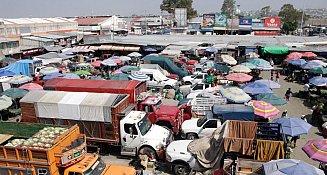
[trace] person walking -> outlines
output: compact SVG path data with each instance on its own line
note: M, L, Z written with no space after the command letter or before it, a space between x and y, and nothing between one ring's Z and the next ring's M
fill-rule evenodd
M280 76L281 76L279 71L277 71L276 76L276 82L279 83Z
M292 143L293 141L294 145L293 147L295 148L296 147L296 143L299 138L300 140L300 136L293 136L290 141Z
M285 96L286 101L290 101L289 100L293 93L291 90L291 88L290 88L286 91Z
M281 116L281 118L283 118L287 117L287 110L285 109Z

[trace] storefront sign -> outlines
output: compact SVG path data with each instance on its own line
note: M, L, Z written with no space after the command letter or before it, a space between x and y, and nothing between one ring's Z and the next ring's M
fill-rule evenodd
M280 24L281 22L280 18L276 17L269 17L265 19L264 27L267 28L280 28Z
M203 21L202 26L205 27L213 27L215 23L215 14L204 14L203 17Z
M215 15L215 22L214 26L217 27L226 27L227 25L227 19L226 15L217 13Z
M252 19L248 18L240 18L239 25L243 25L250 26L252 25Z

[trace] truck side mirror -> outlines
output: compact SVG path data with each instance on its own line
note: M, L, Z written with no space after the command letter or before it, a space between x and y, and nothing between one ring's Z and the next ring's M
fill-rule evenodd
M130 136L132 139L133 135L133 128L131 126L129 129L129 132L131 136Z

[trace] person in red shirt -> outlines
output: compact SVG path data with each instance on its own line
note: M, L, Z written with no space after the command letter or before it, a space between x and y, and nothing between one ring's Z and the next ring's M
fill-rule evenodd
M280 83L279 82L280 76L281 76L279 71L277 71L276 76L276 82Z

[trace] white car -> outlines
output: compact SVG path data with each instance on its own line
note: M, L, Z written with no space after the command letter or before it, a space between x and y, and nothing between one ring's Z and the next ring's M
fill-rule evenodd
M142 69L139 71L149 76L150 77L150 81L148 81L148 84L151 86L160 85L164 85L164 89L169 89L176 88L178 86L178 82L177 80L166 77L162 72L156 69Z
M187 148L190 142L192 142L192 140L177 140L179 141L174 141L171 143L170 143L166 149L166 160L171 163L172 166L171 166L173 174L178 175L180 175L189 174L190 170L194 167L196 160L196 159L192 154L187 151Z
M210 115L206 115L208 116L201 118L203 119L197 118L193 118L189 120L187 120L183 122L181 127L182 131L182 138L190 140L195 140L193 139L201 138L205 136L210 136L217 128L221 126L222 123L221 120L222 119L214 118Z
M183 77L182 82L183 80L183 84L188 85L192 85L192 84L205 82L206 79L208 75L207 73L203 73L199 72L193 75Z

